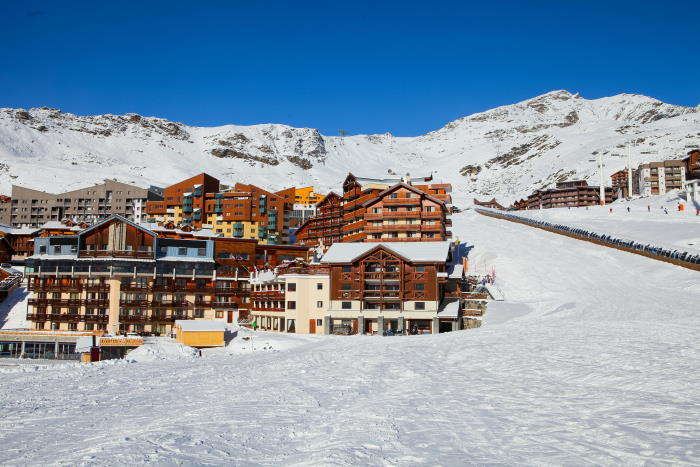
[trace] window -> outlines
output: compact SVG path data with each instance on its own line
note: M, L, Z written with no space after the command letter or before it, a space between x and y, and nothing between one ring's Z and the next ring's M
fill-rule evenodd
M296 290L296 283L289 283L287 287L287 290L290 292L295 292Z
M321 319L317 319L316 322L317 326L322 326L323 324L323 320Z
M287 301L287 309L291 310L295 310L296 308L296 302L294 301Z
M202 309L195 309L194 312L194 317L197 318L204 318L204 310Z
M398 193L391 193L389 196L389 198L394 199L398 198Z
M223 318L224 316L224 312L222 311L216 311L215 314L216 318Z
M347 291L351 290L352 286L352 284L346 283L342 284L341 285L341 290Z
M352 303L348 301L345 301L341 303L341 308L347 310L352 308Z
M343 265L342 268L342 272L352 272L352 266L350 265Z
M206 256L206 248L198 248L197 252L198 256Z
M60 254L61 252L61 247L59 246L54 246L53 251L54 254Z
M39 249L39 254L46 254L47 250L47 247L45 246L40 246Z
M322 290L323 288L323 283L317 283L317 290Z
M75 331L77 331L77 323L68 323L68 330Z
M425 310L425 302L415 302L415 310Z
M423 265L416 265L415 267L415 271L418 272L425 272L425 266Z
M317 301L317 308L322 308L323 306L323 301Z
M178 256L186 256L187 254L187 248L180 247L179 249L178 247Z
M415 290L425 290L425 284L423 283L415 283Z
M93 331L94 329L94 323L85 323L85 330L88 331Z

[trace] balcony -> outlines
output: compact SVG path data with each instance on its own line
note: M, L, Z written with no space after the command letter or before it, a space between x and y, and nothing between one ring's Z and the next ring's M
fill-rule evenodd
M215 301L212 305L213 308L222 309L237 309L239 308L238 303L234 302L228 302Z
M283 308L273 307L269 308L257 307L253 307L252 310L254 312L283 312L286 310Z
M246 289L239 287L218 287L214 289L215 295L250 295L250 289Z
M186 300L178 301L173 300L155 301L155 300L150 302L150 306L154 308L185 308L190 304Z
M27 290L32 291L38 291L61 292L80 292L82 288L81 284L66 284L54 283L48 284L46 283L42 284L31 282L29 282Z
M285 298L285 291L251 291L251 300L272 300L283 301Z
M78 299L64 299L42 298L28 298L28 304L34 306L40 306L44 307L50 305L56 307L60 306L65 307L80 307L82 300Z
M149 316L145 315L131 315L119 314L119 323L145 323L150 321Z
M105 314L84 314L86 315L82 315L82 319L86 322L97 323L105 323L109 321L109 316Z
M123 291L144 292L144 293L149 291L151 287L147 284L126 284L122 283L120 286L120 290Z
M119 301L119 303L121 307L138 307L142 308L149 307L150 301L146 299L124 299Z
M132 259L153 259L154 255L153 252L132 250L80 250L79 255L80 257L99 258L111 258L109 257Z
M412 197L410 198L385 198L381 201L383 206L421 206L421 199L416 197Z

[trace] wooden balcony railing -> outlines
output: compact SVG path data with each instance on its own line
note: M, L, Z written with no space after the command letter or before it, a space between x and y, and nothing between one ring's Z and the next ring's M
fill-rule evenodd
M127 258L150 259L154 259L154 253L148 251L126 250L80 250L79 255L81 257L90 257L97 258L108 257Z

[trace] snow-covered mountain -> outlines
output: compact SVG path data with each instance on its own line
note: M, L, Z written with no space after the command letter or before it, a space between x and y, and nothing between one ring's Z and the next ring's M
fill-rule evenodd
M392 173L422 175L433 171L437 180L453 183L456 205L470 201L472 197L496 197L505 204L568 177L584 178L598 184L597 163L589 161L601 152L605 157L607 175L626 166L626 145L634 141L633 163L679 157L700 144L700 107L673 106L645 96L625 94L590 101L566 91L554 91L535 98L457 119L440 129L419 137L396 137L389 135L324 136L316 129L267 124L249 126L193 127L159 118L125 115L78 116L50 108L0 109L0 193L9 194L12 183L51 192L72 189L114 178L129 183L165 186L205 170L228 184L239 181L280 188L294 184L314 184L321 190L336 189L348 171L367 176L383 176Z

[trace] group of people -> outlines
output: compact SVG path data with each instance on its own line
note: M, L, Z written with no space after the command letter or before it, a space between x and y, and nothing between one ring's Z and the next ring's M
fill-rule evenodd
M608 235L600 234L582 229L560 224L554 224L544 221L535 220L511 214L502 213L498 213L498 215L539 227L543 227L573 234L590 239L592 239L612 245L627 248L660 256L692 264L700 265L700 254L692 254L685 251L673 250L650 244L645 244L628 240L621 239Z

